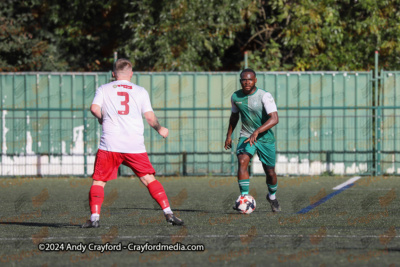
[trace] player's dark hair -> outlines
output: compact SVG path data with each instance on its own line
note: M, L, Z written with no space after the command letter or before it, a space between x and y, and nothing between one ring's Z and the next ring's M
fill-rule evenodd
M113 68L114 72L117 72L125 70L128 66L131 70L132 68L132 64L129 60L124 58L119 58L114 64Z
M242 77L242 74L248 72L252 72L256 78L256 74L255 71L249 68L242 70L241 74L240 72L240 77Z

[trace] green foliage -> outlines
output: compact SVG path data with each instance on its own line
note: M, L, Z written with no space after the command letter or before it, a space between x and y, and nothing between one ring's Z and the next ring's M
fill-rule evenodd
M374 64L374 52L380 49L381 59L385 68L399 69L400 63L396 52L400 50L399 35L399 21L400 1L396 0L378 1L367 0L361 1L335 1L331 0L313 1L304 0L292 1L275 0L263 2L259 7L257 20L251 27L252 36L248 40L247 48L253 52L249 58L254 67L259 70L295 70L299 71L312 70L370 70Z
M26 1L9 0L0 4L0 8L2 24L0 51L1 58L0 69L10 71L20 71L24 70L39 71L85 71L110 70L113 62L112 54L121 44L124 40L124 32L121 27L123 23L125 8L128 4L129 0L107 1L85 1L75 0L74 2L57 0L51 1L30 0Z
M56 0L6 0L0 2L0 71L108 71L112 67L114 51L118 51L120 57L130 58L134 63L134 69L140 71L206 71L237 70L243 66L243 52L249 50L249 66L257 70L294 70L298 71L313 70L370 70L374 65L374 50L380 50L380 64L386 69L400 69L400 26L400 0L377 1L373 0L322 0L318 1L302 0L208 0L171 0L167 1L153 0L64 1Z
M49 33L45 38L52 41L59 48L59 52L61 56L67 63L69 70L80 71L91 71L110 70L112 66L113 60L112 54L124 41L125 33L129 38L129 33L125 32L121 29L124 19L124 12L128 11L127 7L130 0L88 1L75 0L75 2L55 0L57 1L44 2L36 7L38 15L36 19L38 23L43 29Z
M226 0L215 1L203 0L194 1L186 0L177 0L165 1L160 6L158 0L134 2L134 8L135 12L128 14L124 27L135 33L123 49L124 53L135 63L135 69L139 70L160 71L193 71L216 70L222 68L222 60L227 49L233 45L236 32L243 30L244 26L241 11L247 1L242 0L238 1Z
M43 38L45 33L41 27L35 21L35 14L33 9L36 5L35 1L23 1L9 0L0 2L0 71L7 71L11 72L20 71L26 71L37 70L35 71L47 70L58 67L62 70L63 60L58 57L57 50L57 46L53 45L50 41Z

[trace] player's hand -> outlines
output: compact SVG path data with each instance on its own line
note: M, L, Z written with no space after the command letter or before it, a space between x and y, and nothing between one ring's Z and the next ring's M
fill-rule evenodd
M251 146L257 142L257 138L259 133L258 131L254 131L252 135L247 139L243 142L245 143L249 142L250 143L250 147Z
M225 142L225 146L224 147L226 150L231 148L232 146L232 141L231 137L227 137Z
M168 136L169 132L169 130L167 128L163 127L161 127L158 131L159 134L164 138L166 138Z

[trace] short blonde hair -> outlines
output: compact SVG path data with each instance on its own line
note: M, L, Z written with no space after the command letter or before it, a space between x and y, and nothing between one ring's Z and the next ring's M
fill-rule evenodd
M118 73L129 71L127 70L132 70L132 64L129 60L124 58L120 58L114 64L113 72Z

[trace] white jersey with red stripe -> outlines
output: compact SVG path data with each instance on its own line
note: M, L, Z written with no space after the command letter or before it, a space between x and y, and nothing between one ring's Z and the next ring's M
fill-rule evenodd
M99 147L100 149L108 151L126 153L142 153L146 152L144 141L144 134L143 114L149 111L153 111L148 93L145 89L126 80L119 80L100 86L97 90L92 104L100 105L102 112L103 119L102 128L102 134Z

